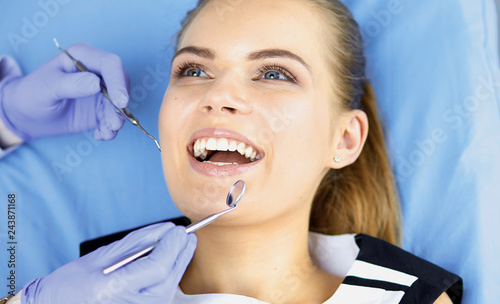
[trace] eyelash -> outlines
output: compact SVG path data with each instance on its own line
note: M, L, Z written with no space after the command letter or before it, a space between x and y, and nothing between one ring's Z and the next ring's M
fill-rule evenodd
M180 77L187 76L183 74L189 69L195 68L199 69L203 71L204 69L204 67L200 65L190 61L189 61L179 64L179 66L175 69L174 74L178 77Z
M276 64L265 64L257 70L261 76L262 75L270 71L275 71L280 73L287 77L290 81L294 83L298 83L296 77L290 72L284 68ZM173 74L178 77L182 77L186 76L185 73L188 69L197 68L204 72L205 68L201 65L190 61L186 61L178 65Z
M278 65L274 64L270 64L268 65L264 65L258 70L261 75L262 75L270 71L274 71L278 72L282 74L290 80L288 81L294 82L292 83L297 83L297 80L295 76L290 72L284 68Z

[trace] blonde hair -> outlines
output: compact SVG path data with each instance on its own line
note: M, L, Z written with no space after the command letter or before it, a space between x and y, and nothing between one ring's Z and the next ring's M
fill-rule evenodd
M367 115L370 127L365 145L358 159L351 165L338 170L330 169L321 182L314 197L310 217L310 231L327 234L364 233L383 239L394 244L399 244L401 227L396 187L386 151L382 127L377 116L376 100L372 89L365 77L365 60L362 40L358 25L347 8L339 0L306 0L319 10L319 16L324 19L326 39L323 43L327 46L326 59L332 71L332 100L340 104L344 110L355 109L362 109ZM188 13L182 22L182 26L177 36L178 43L186 29L210 0L199 0L197 7Z
M375 95L365 76L365 68L366 62L363 51L363 44L358 24L353 18L349 10L338 0L307 0L318 8L326 26L326 39L325 44L329 51L326 57L329 65L333 71L334 99L346 109L362 109L367 115L370 128L364 147L358 159L351 165L338 170L331 169L322 180L314 198L310 218L310 230L327 234L358 233L365 233L399 245L401 230L399 206L394 178L387 155L382 125L378 119Z

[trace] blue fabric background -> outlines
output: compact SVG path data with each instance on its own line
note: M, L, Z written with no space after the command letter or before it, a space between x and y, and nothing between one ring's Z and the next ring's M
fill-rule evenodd
M365 1L345 0L360 24L365 41L369 75L380 105L380 114L387 127L388 148L392 156L401 198L404 221L404 248L462 276L465 282L464 303L495 303L493 291L500 287L498 282L500 243L495 238L499 225L500 163L499 74L495 7L492 0L472 1L468 0L418 1L407 0ZM172 203L163 179L160 156L153 142L127 123L116 139L110 142L95 142L90 133L38 140L23 145L0 161L0 294L7 293L8 253L5 248L7 239L7 195L15 192L17 220L16 282L19 289L32 278L41 276L78 257L79 242L121 230L180 215ZM184 14L196 1L64 0L4 1L0 2L0 54L11 54L27 74L59 52L51 41L55 36L64 48L78 41L86 41L101 49L118 54L131 77L130 109L153 135L157 136L157 114L168 83L173 37ZM238 1L229 1L228 10L236 9Z

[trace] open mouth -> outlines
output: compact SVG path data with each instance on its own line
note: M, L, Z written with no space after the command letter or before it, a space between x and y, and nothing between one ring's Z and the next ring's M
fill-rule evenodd
M250 144L234 139L207 137L201 137L203 138L198 138L187 147L192 156L199 162L208 163L219 166L238 165L243 165L255 162L262 158L263 154L258 148L253 146Z

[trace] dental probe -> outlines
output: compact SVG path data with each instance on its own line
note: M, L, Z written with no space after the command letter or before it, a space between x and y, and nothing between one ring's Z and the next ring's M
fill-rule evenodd
M142 131L150 138L154 141L159 150L161 151L160 145L157 140L144 129L140 124L138 119L126 108L119 108L113 104L109 95L106 87L103 81L101 81L101 92L111 103L129 122L136 126ZM55 37L54 39L55 45L59 50L67 55L73 62L78 70L84 72L90 72L83 63L77 60L73 57L65 50L61 48Z
M195 231L209 224L219 217L234 210L245 192L246 186L244 181L238 180L231 188L227 195L226 200L226 204L231 208L215 214L213 214L195 223L190 224L186 228L186 233L190 233ZM158 242L150 245L137 252L132 254L116 263L107 267L103 270L103 274L107 275L108 274L129 263L151 252L158 244ZM237 196L235 200L233 196Z

